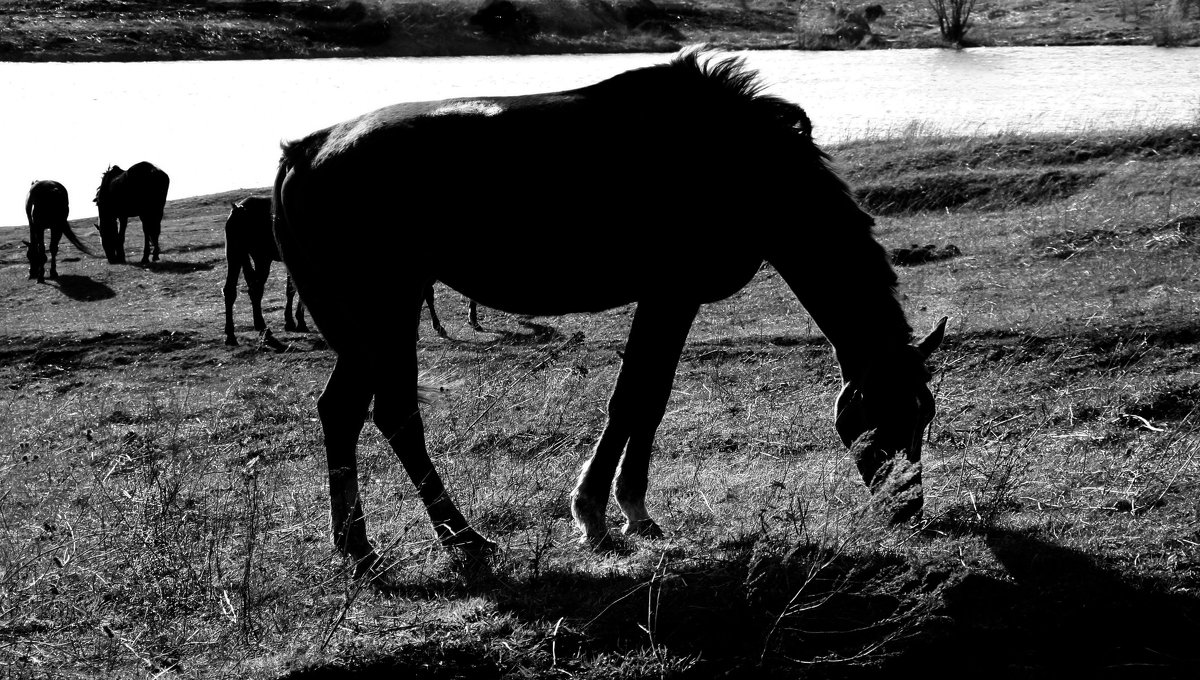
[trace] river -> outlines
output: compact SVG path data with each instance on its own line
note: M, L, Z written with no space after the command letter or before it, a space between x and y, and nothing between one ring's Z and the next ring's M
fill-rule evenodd
M24 225L24 194L33 179L56 179L66 185L72 197L71 218L95 216L92 198L103 169L149 159L172 176L170 198L265 186L272 182L281 141L389 103L460 96L518 94L582 86L626 70L670 59L664 54L550 56L94 63L0 63L0 88L5 102L0 114L5 140L0 173L0 225ZM803 105L814 122L816 140L828 144L855 138L905 133L910 130L981 134L1003 131L1080 131L1200 121L1200 49L1109 46L800 52L772 51L737 53L769 83L768 91ZM466 166L462 177L496 170Z

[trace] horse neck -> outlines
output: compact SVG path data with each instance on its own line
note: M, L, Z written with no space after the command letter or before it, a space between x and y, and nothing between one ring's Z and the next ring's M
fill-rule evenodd
M893 357L911 343L912 331L896 293L896 277L884 249L865 230L860 236L843 243L808 248L807 256L801 254L770 260L834 348L845 383L864 375L884 357Z

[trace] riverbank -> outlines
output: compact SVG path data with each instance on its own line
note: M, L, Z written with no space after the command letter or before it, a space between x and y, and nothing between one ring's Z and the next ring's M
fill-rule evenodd
M847 12L864 9L867 3L800 3L783 0L696 0L651 2L647 0L518 0L482 13L480 0L177 0L162 2L143 0L11 0L0 5L0 61L131 61L152 60L642 52L670 52L688 44L707 43L722 49L827 49L865 46L903 48L943 46L935 18L924 0L901 0L883 5L883 16L870 15L869 34L847 30ZM976 6L967 43L984 46L1135 44L1200 45L1200 8L1183 5L1183 10L1160 11L1150 0L1086 0L1077 4L1053 0L997 0Z

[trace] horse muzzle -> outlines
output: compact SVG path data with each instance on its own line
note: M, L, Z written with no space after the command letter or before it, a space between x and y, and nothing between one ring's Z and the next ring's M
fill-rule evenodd
M922 513L924 501L921 474L920 441L907 446L899 446L880 435L878 429L865 432L849 446L857 467L873 497L872 502L887 519L890 524L901 524L919 517Z

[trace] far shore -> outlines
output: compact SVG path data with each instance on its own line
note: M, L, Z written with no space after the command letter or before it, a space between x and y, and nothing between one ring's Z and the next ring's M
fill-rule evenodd
M358 57L528 55L592 53L671 52L692 44L705 44L723 50L802 49L893 49L952 47L1118 45L1200 46L1200 11L1162 10L1148 0L1084 0L1066 5L1045 0L997 0L976 6L965 39L952 45L940 34L937 19L925 0L895 0L880 6L863 1L826 3L786 2L782 0L514 0L508 13L482 13L482 0L288 0L225 0L205 2L51 2L47 0L9 0L0 4L0 62L138 61ZM869 23L861 17L871 6L876 9Z

